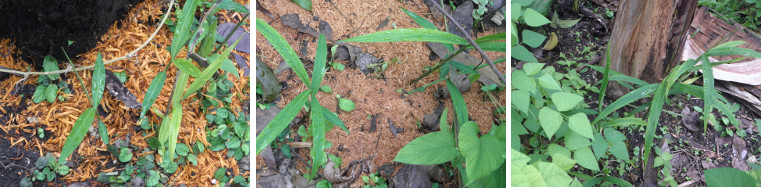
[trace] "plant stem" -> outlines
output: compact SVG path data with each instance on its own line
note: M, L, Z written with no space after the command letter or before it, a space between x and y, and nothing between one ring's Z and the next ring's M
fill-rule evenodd
M439 62L439 63L423 74L421 75L417 78L410 82L410 84L414 84L423 78L429 75L433 72L440 69L441 66L446 64L446 62L450 61L455 56L464 51L468 46L463 46L460 48L454 53L448 56L447 57L447 58Z
M447 12L438 4L434 2L430 3L435 5L433 6L435 7L440 11L466 36L465 38L481 55L487 62L495 73L499 78L502 83L504 86L506 82L504 77L491 60L485 53L472 38L468 32Z

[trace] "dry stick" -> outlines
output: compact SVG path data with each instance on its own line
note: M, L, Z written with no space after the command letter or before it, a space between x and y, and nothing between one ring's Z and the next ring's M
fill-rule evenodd
M466 36L465 38L481 55L487 62L490 66L491 68L499 78L502 83L506 83L505 79L504 77L491 60L485 53L476 43L465 29L447 12L438 4L434 2L433 1L434 7L435 7L440 11Z
M104 62L104 66L114 62L130 58L135 57L137 52L146 46L152 41L164 24L167 19L173 5L175 1L171 0L167 10L164 17L157 28L149 38L140 46L136 49L121 57ZM4 69L0 69L0 72L23 76L26 78L30 75L46 75L66 73L74 71L78 71L82 70L93 69L95 65L89 65L91 66L86 66L78 68L69 67L63 70L54 71L48 72L25 72L21 71Z

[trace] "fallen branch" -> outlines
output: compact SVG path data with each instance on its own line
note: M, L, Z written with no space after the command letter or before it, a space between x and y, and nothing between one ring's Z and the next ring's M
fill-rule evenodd
M171 0L167 10L159 25L150 37L140 46L136 49L132 51L121 57L110 60L104 62L104 66L114 62L130 58L135 57L137 52L149 44L154 38L165 23L173 6L175 1ZM86 66L78 68L73 68L70 66L65 69L56 71L46 72L25 72L16 70L6 69L0 69L0 73L8 73L13 75L22 76L26 78L32 75L46 75L66 73L76 71L92 69L94 68L94 64L89 66Z
M447 12L437 3L436 2L432 2L432 4L450 20L466 37L465 38L481 55L487 62L503 84L503 86L506 82L504 77L491 60L485 53L476 43L467 31Z

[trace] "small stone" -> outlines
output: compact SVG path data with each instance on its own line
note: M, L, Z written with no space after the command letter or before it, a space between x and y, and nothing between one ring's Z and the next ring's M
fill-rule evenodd
M217 181L216 179L212 179L211 182L212 185L214 185L218 182Z

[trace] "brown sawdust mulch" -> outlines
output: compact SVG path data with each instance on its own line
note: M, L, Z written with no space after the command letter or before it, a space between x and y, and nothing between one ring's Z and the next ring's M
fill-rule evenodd
M357 69L346 68L343 72L330 69L326 74L322 84L332 87L333 95L320 91L317 96L322 105L335 112L337 100L335 93L350 99L356 104L356 109L351 112L339 111L339 117L350 131L351 136L339 128L335 128L327 133L325 138L334 145L327 152L343 159L342 168L346 168L349 162L377 154L372 160L374 168L392 162L398 151L415 138L424 135L418 129L416 122L423 121L424 114L433 112L439 102L432 96L437 86L447 87L443 82L427 88L425 92L406 95L403 99L396 89L410 91L439 79L437 74L433 74L411 86L407 84L421 74L424 66L433 66L439 59L433 61L429 60L430 49L422 42L385 42L383 43L350 43L362 47L363 51L388 61L398 57L399 64L391 63L385 72L386 80L376 78L372 75L365 76ZM310 35L301 33L282 24L279 17L291 13L298 14L302 23L307 22L311 28L317 28L318 22L313 20L314 16L329 23L333 31L333 41L328 41L329 46L336 41L384 30L392 29L392 23L399 28L421 28L398 7L404 8L426 18L444 31L443 20L434 20L425 4L420 0L414 0L403 3L397 0L369 1L356 1L338 0L313 2L311 13L290 1L263 0L259 2L266 9L275 15L275 20L258 10L257 17L268 23L283 36L300 57L313 61L316 53L317 39ZM491 128L494 104L484 96L477 81L469 91L463 93L469 114L480 127L483 134ZM290 70L278 75L278 80L286 82L289 88L283 91L277 104L281 109L307 87ZM273 70L283 59L261 34L256 32L256 52ZM378 130L372 133L368 132L371 122L368 116L377 114ZM444 105L449 109L447 117L451 126L454 115L451 100L447 98ZM398 128L403 128L404 132L398 134L394 138L389 127L389 121ZM507 56L504 52L486 52L494 60ZM506 104L506 92L495 96L501 106ZM301 41L307 41L307 54L300 54ZM390 16L388 26L376 31L380 23ZM301 149L298 153L308 161L309 155L308 149ZM264 167L263 159L257 156L256 168L260 169ZM306 166L300 162L296 162L302 173L306 173ZM506 64L501 63L496 66L505 74ZM471 50L469 55L481 59L477 51ZM356 181L351 187L362 186L362 181ZM487 31L478 35L483 36L496 33ZM311 65L305 62L308 70ZM347 66L349 62L341 62ZM338 147L345 148L339 151Z
M18 114L14 114L6 124L0 125L1 131L25 132L35 134L37 128L47 124L46 130L53 133L47 141L41 143L35 139L20 137L7 137L13 145L22 144L26 149L38 150L41 156L48 152L58 157L68 134L81 112L91 106L81 88L91 88L91 70L79 71L84 83L83 87L73 73L66 73L66 83L71 87L73 94L64 94L60 89L58 94L68 99L64 101L57 101L52 104L45 102L36 104L26 99L29 107ZM164 14L168 1L148 0L133 7L127 16L121 22L121 28L117 28L115 23L102 37L97 46L88 52L72 58L73 63L78 66L85 66L94 64L97 53L101 53L104 60L116 59L139 47L155 30ZM106 69L116 72L125 72L129 77L124 84L137 97L137 101L143 101L145 92L151 81L170 61L171 57L166 47L171 44L171 33L165 26L148 45L137 53L136 57L106 65ZM121 139L131 132L130 144L142 148L134 153L133 161L148 154L141 151L148 146L146 139L155 135L154 131L148 130L148 135L142 136L136 123L141 110L128 108L109 94L105 94L101 106L109 112L103 119L108 129L111 142ZM100 172L109 172L122 170L113 165L106 165L113 162L117 159L107 153L107 146L95 137L87 136L72 156L82 156L77 166L67 175L60 178L68 183L60 186L66 186L70 183L86 181L90 185L105 185L96 183L95 179ZM170 176L166 186L177 186L183 184L189 186L212 186L213 173L219 168L225 167L232 170L234 176L240 172L237 161L233 158L226 158L227 150L217 152L205 151L197 156L199 166L181 165L175 173ZM190 145L198 140L208 146L205 129L207 122L201 109L201 103L192 97L182 102L183 116L178 142ZM248 77L237 78L233 76L228 77L234 84L231 93L241 97L232 97L231 109L240 110L242 106L249 105L250 94L248 86ZM0 83L0 107L11 105L17 106L21 96L10 94L22 77L12 76ZM166 109L176 73L176 68L171 68L167 73L167 79L162 91L154 105L158 109ZM0 65L17 70L26 70L31 65L10 56L0 56ZM244 14L223 10L217 13L221 23L242 21ZM0 52L24 53L14 47L9 39L0 39ZM34 84L38 76L31 76L20 84ZM39 122L30 124L26 117L37 117ZM154 115L149 115L151 123L156 124L160 122ZM242 27L250 33L248 19ZM176 58L185 58L185 51L181 51ZM62 68L67 67L63 60L58 60ZM242 0L235 1L247 5L250 1ZM249 54L240 53L244 58L249 59ZM244 176L250 176L248 171ZM239 71L240 76L244 71Z

